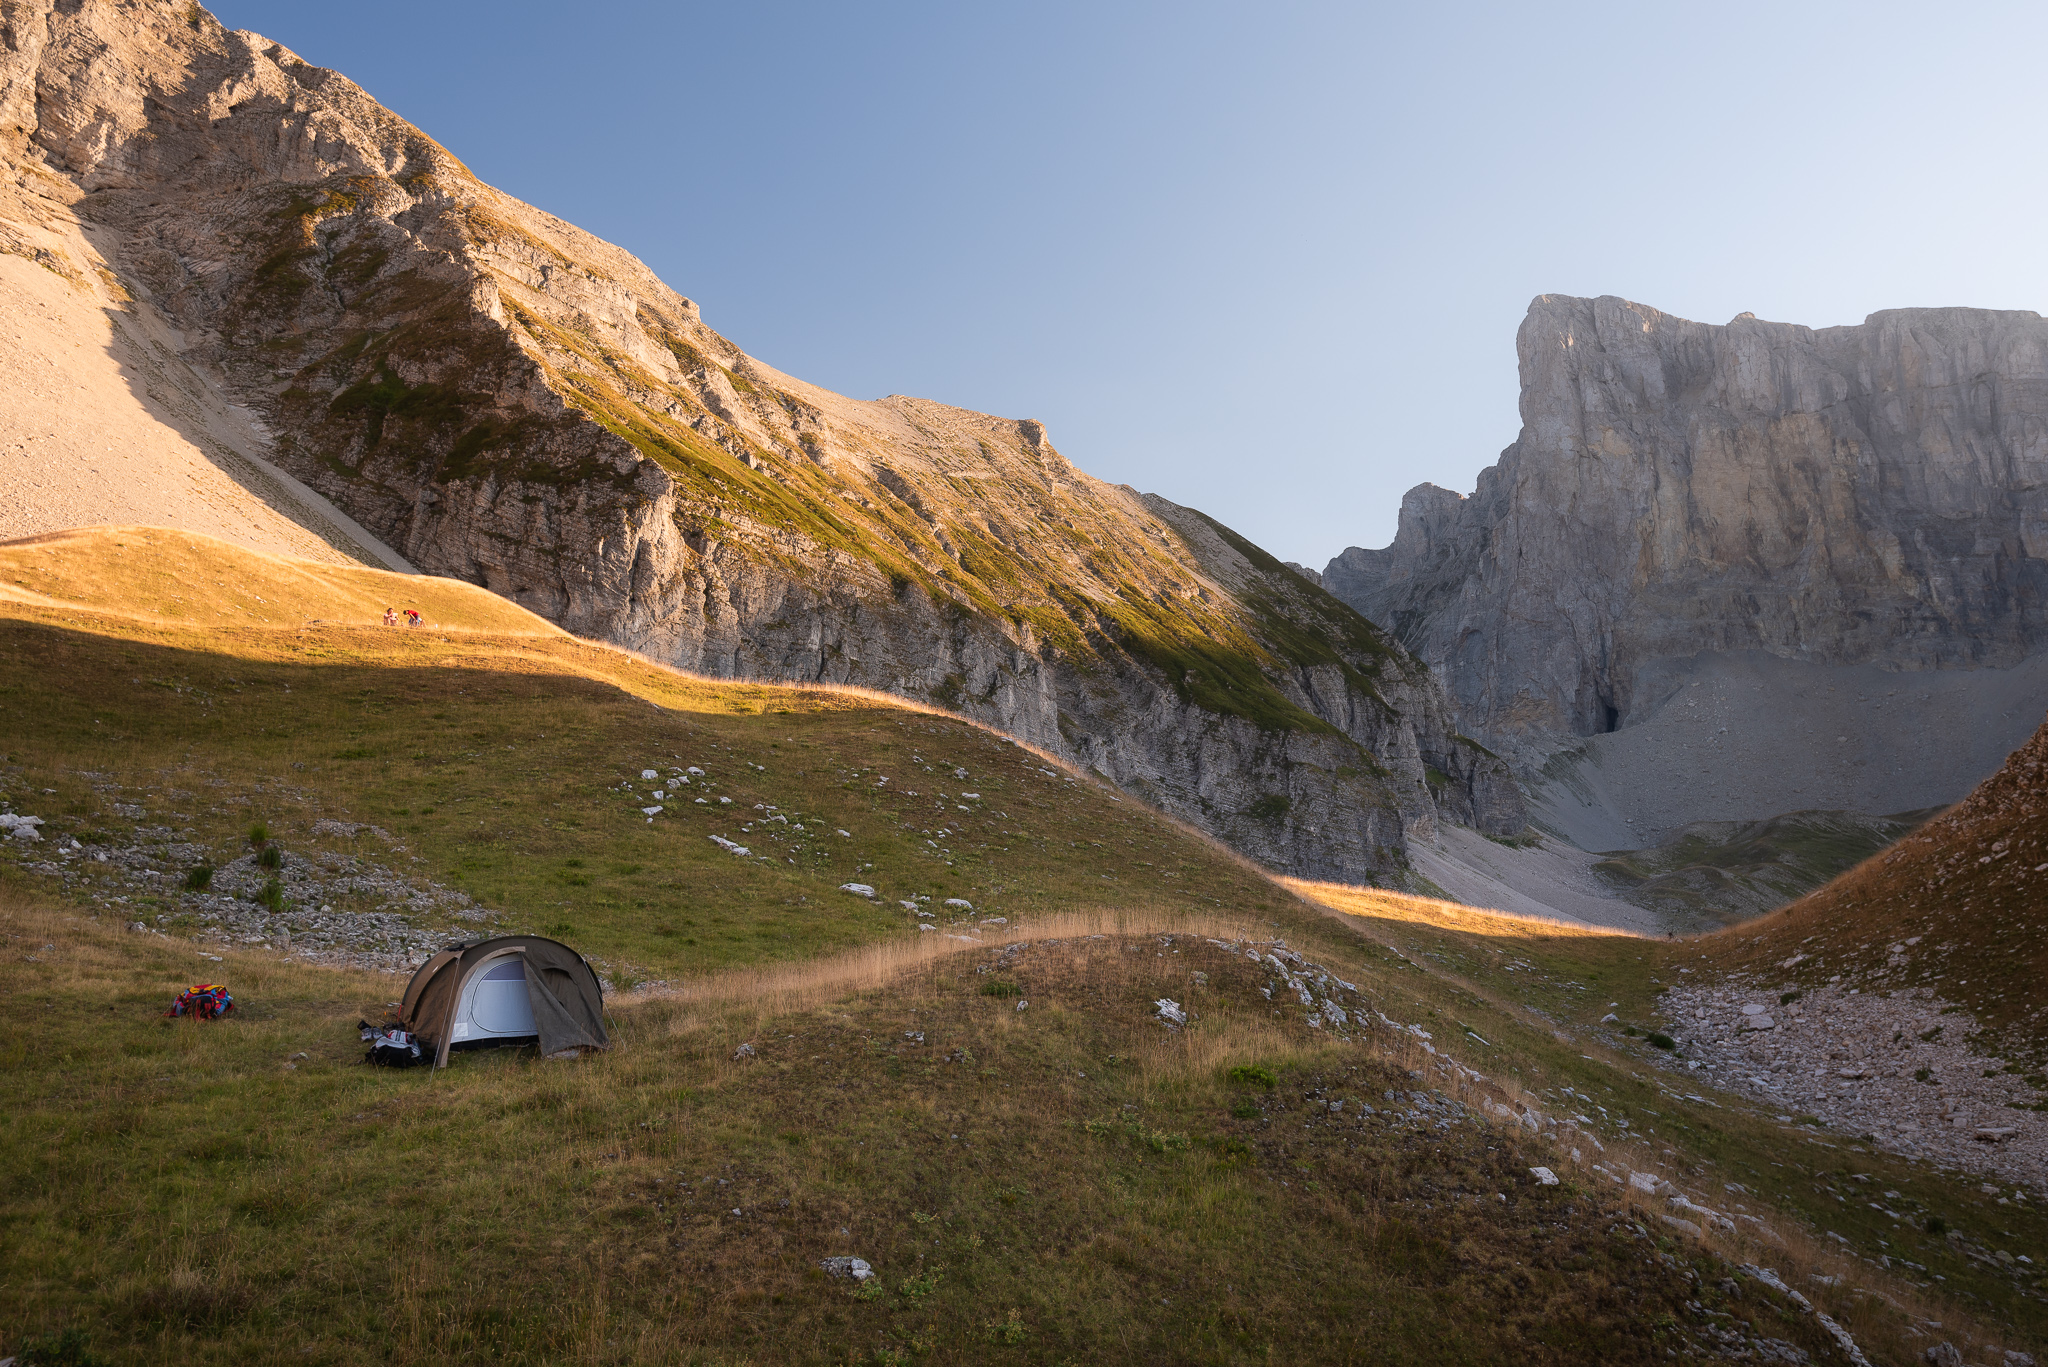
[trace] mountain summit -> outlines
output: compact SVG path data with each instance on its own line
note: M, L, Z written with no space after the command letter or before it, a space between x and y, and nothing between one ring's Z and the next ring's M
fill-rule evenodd
M1467 498L1430 484L1409 492L1390 547L1346 550L1327 565L1324 584L1442 670L1464 728L1536 769L1565 750L1587 757L1544 810L1591 849L1636 847L1696 820L1749 819L1803 807L1895 812L1955 801L2035 728L2048 687L2048 323L2035 313L1954 308L1885 310L1856 326L1815 329L1742 315L1722 327L1687 321L1623 299L1539 296L1519 331L1522 432Z

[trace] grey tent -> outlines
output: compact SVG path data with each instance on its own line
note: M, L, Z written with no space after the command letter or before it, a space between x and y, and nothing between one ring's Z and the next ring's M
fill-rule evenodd
M412 976L401 1006L401 1024L433 1048L436 1067L445 1066L451 1051L533 1043L547 1056L609 1045L602 1011L602 987L593 969L573 950L551 939L520 935L454 945L436 953Z

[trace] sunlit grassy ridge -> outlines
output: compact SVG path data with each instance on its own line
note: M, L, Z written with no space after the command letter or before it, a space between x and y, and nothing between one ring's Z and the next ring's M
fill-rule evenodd
M1593 1094L1609 1158L1700 1183L1742 1181L1795 1238L1810 1218L1863 1240L1862 1218L1810 1203L1767 1120L1675 1097L1615 1039L1597 1045L1587 1027L1610 999L1639 1014L1666 952L1659 944L1357 889L1297 885L1340 919L1140 805L978 727L885 698L699 680L491 612L489 595L450 585L419 632L348 621L384 605L381 580L351 600L352 572L296 590L252 560L204 567L259 600L231 624L157 619L167 584L136 556L131 588L79 605L106 544L78 537L70 549L0 548L44 586L0 606L0 785L16 809L45 815L49 839L6 855L49 864L59 842L155 847L164 829L221 856L244 851L253 820L291 851L334 847L469 890L507 926L559 932L641 992L612 997L616 1051L571 1067L504 1053L431 1076L360 1069L352 1024L396 995L396 979L283 961L271 945L197 959L177 902L73 861L68 881L8 870L0 996L18 1025L0 1087L12 1125L0 1152L0 1335L81 1325L124 1361L171 1361L204 1347L258 1360L316 1361L1668 1361L1711 1309L1840 1361L1811 1320L1717 1290L1728 1264L1675 1234L1537 1137L1470 1118L1439 1128L1411 1097L1448 1087L1470 1106L1521 1099L1553 1113ZM1283 982L1205 936L1282 936L1435 1041L1374 1025L1357 1041L1309 1028ZM229 981L246 1011L216 1028L160 1021L171 993L200 976ZM1865 1344L1908 1344L1884 1303L1809 1287ZM1786 1251L1729 1241L1724 1253L1839 1274L1862 1266L1816 1245ZM1956 1259L1941 1265L1993 1320L2032 1314ZM818 1257L866 1256L883 1275L874 1300L821 1277ZM898 898L969 899L923 932ZM379 824L394 840L313 834L321 818ZM639 773L705 770L658 805ZM1180 1033L1154 1020L1160 997L1195 1013ZM1436 1066L1447 1055L1487 1075L1468 1085ZM875 903L838 890L856 877L881 891ZM1539 1162L1566 1173L1559 1189L1532 1182ZM163 915L166 939L119 928Z

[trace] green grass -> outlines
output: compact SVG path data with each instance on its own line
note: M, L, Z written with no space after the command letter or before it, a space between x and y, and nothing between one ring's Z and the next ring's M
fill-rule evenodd
M156 614L170 588L110 552L98 577L105 604L137 615L15 604L0 619L0 789L50 822L41 846L0 845L0 995L17 1027L0 1052L0 1334L81 1332L119 1362L166 1362L206 1350L289 1362L480 1361L1663 1361L1712 1307L1832 1361L1812 1321L1718 1291L1726 1262L1673 1235L1519 1126L1390 1122L1384 1094L1447 1085L1415 1038L1377 1027L1361 1042L1312 1031L1269 971L1179 932L1282 934L1487 1077L1465 1099L1525 1097L1555 1114L1573 1091L1600 1098L1594 1130L1614 1154L1673 1173L1707 1195L1730 1180L1795 1239L1832 1229L1875 1258L1899 1232L1837 1197L1858 1172L1908 1190L1945 1226L2037 1240L2032 1214L1993 1212L1963 1184L1722 1104L1674 1100L1663 1076L1591 1025L1608 1000L1645 1021L1671 948L1634 938L1484 933L1398 919L1333 919L1177 825L959 720L861 696L692 680L556 634L302 626L308 605L377 598L386 579L351 572L233 585L234 625L210 628ZM351 853L468 890L515 926L569 938L622 983L665 979L675 992L612 997L614 1051L570 1065L515 1052L469 1056L438 1075L363 1069L353 1026L397 996L400 979L281 960L271 947L199 959L172 904L81 860L62 878L26 872L64 836L148 846L165 826L222 863L258 851ZM1800 1268L1845 1269L1947 1322L2040 1331L2039 1302L1930 1234L1899 1250L1949 1279L1929 1292L1807 1244L1764 1255L1801 1286ZM963 896L1035 942L1013 955L919 931L895 898ZM1881 1356L1909 1340L1884 1304L1814 1287L1809 1293ZM159 1019L175 991L202 977L229 982L242 1011L210 1027ZM706 769L684 793L734 799L645 819L642 767ZM423 583L439 614L514 613L475 591ZM877 1265L879 1290L827 1281L815 1261L847 1252ZM396 842L316 835L320 818L381 825ZM24 589L65 587L24 552L4 564ZM823 828L801 851L755 802ZM1160 996L1193 1012L1184 1032L1155 1022ZM167 917L164 937L122 930L141 908ZM856 876L884 892L878 904L837 891ZM1529 1181L1537 1162L1567 1174L1557 1189ZM713 832L750 843L745 861L711 843Z
M1086 782L1048 776L1039 756L961 721L830 694L778 695L745 686L690 688L650 667L634 666L647 684L694 695L674 710L589 678L463 666L478 643L399 640L416 659L365 663L386 638L364 630L356 660L344 631L296 641L277 658L195 651L0 620L0 715L37 715L37 728L13 742L5 782L34 790L55 834L130 839L135 828L172 824L218 865L245 853L248 810L198 799L216 787L254 794L270 838L293 850L358 854L464 891L521 927L573 924L586 951L641 978L669 978L739 964L798 958L915 931L898 899L964 897L979 917L1032 918L1080 906L1204 910L1226 903L1255 918L1280 913L1291 899L1249 869L1219 855L1153 812ZM650 823L639 809L656 803L642 769L704 768ZM350 838L313 832L318 820L380 825L405 849L401 854L367 831ZM134 889L85 867L75 888L82 897L125 895ZM748 846L754 856L738 859L709 840L715 834ZM856 880L879 890L875 903L838 891ZM811 828L798 838L756 804ZM135 689L136 676L176 681L176 689Z
M1032 1007L980 993L973 951L854 981L799 983L785 1006L739 996L618 1008L612 1053L569 1066L514 1052L471 1056L441 1074L363 1069L351 1023L391 988L382 979L237 954L226 967L242 1009L208 1027L156 1017L188 962L177 946L18 904L0 927L59 947L0 967L9 1001L29 1001L1 1075L11 1123L0 1159L10 1237L0 1249L0 1304L14 1335L75 1329L116 1362L170 1361L200 1349L252 1361L738 1362L987 1361L995 1347L1022 1361L1663 1361L1644 1316L1677 1313L1722 1271L1712 1258L1642 1240L1597 1194L1534 1184L1524 1142L1473 1120L1435 1130L1360 1111L1416 1084L1397 1062L1277 1018L1243 960L1198 942L1118 937L1029 952L1011 968ZM869 1259L881 1280L867 1295L822 1276L816 1260L844 1252ZM1200 1022L1174 1035L1148 1020L1150 998L1170 991L1197 1007ZM1810 1321L1771 1328L1819 1349ZM1256 1103L1232 1112L1248 1076Z

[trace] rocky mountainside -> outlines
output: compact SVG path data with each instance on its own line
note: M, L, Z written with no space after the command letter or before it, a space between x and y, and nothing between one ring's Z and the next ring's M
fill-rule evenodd
M1789 777L1841 767L1838 746L1911 727L1910 708L1896 707L1882 725L1854 716L1855 705L1920 691L1929 671L2026 672L2048 641L2048 322L2036 314L1951 308L1882 311L1858 326L1815 329L1740 316L1723 327L1689 322L1619 298L1535 300L1518 335L1523 431L1467 497L1427 484L1405 496L1396 540L1383 550L1347 549L1325 568L1325 585L1442 670L1465 729L1535 769L1565 746L1639 726L1673 707L1710 661L1744 693L1702 747L1763 738L1756 765ZM1785 792L1776 806L1755 807L1747 769L1688 754L1675 769L1730 789L1721 807L1686 801L1651 823L1664 835L1693 820L1751 819L1794 808L1843 807L1877 814L1957 799L2039 720L2042 681L2031 671L2016 686L2027 706L1966 702L1964 712L1998 712L1996 732L1937 793L1886 799L1892 767L1875 751L1826 791ZM1793 735L1755 731L1782 704L1832 693ZM1666 790L1676 751L1662 755Z
M1440 816L1506 835L1524 824L1522 799L1500 760L1454 733L1447 701L1425 667L1338 600L1197 513L1088 478L1054 450L1042 426L902 397L857 402L802 383L739 351L630 254L479 183L456 158L340 76L184 2L0 0L0 147L11 178L0 204L0 245L109 293L175 338L178 360L246 407L271 444L267 457L420 569L486 585L567 628L713 675L856 683L941 703L1078 760L1274 866L1314 877L1400 877L1409 836L1429 833Z

